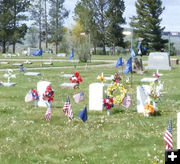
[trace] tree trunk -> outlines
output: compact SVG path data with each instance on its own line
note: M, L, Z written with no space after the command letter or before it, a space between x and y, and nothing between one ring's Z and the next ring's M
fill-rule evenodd
M103 54L106 55L106 50L105 43L103 43Z
M2 53L6 53L6 42L4 41L2 41Z
M48 49L48 40L47 36L48 36L47 23L47 8L46 4L47 0L45 0L45 41L46 49Z
M13 54L15 54L15 50L16 42L13 42Z
M42 35L41 31L42 29L41 28L42 24L41 20L42 14L41 4L41 0L40 0L40 4L39 8L40 12L39 15L40 13L39 18L39 49L41 49L41 41Z
M58 42L57 40L55 44L56 48L56 55L58 52Z
M96 44L94 44L94 53L96 56Z

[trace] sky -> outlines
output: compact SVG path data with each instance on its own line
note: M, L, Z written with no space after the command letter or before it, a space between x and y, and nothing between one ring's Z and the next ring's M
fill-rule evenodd
M163 7L165 7L165 10L163 11L162 18L161 26L164 27L165 27L165 31L178 32L180 32L180 18L179 20L180 12L180 0L162 0L163 3ZM127 25L126 23L125 27L129 27L130 18L129 20L129 18L136 14L136 10L135 5L136 0L124 0L126 8L123 16L126 18ZM70 11L69 17L65 22L65 26L71 27L75 22L74 23L73 18L74 13L73 11L76 4L78 0L65 0L65 2L64 4L66 9Z

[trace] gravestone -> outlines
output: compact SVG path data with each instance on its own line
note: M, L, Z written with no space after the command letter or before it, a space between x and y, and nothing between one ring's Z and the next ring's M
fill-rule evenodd
M68 88L73 89L77 86L79 85L76 83L63 83L59 86L62 88Z
M170 62L170 58L168 53L164 52L154 52L149 54L148 63L148 67L147 65L146 69L150 69L163 70L171 70Z
M14 63L13 66L23 66L23 64L21 63Z
M65 53L61 53L57 54L57 57L66 57L68 55Z
M45 93L47 86L51 84L51 82L45 81L41 81L37 83L37 91L39 95L39 99L38 104L39 107L47 107L45 101L43 99L43 94Z
M89 85L89 110L93 110L102 111L103 109L103 105L104 89L104 84L102 83L93 83Z
M153 82L157 80L157 78L145 78L141 79L141 82Z
M38 76L42 74L38 72L37 72L28 72L23 75L28 76Z
M133 72L138 73L143 73L143 68L142 59L139 59L135 57L132 65L133 69Z
M137 112L140 113L145 113L145 103L147 102L149 93L150 93L150 86L148 85L141 85L137 87Z
M27 60L23 63L26 64L32 64L32 62L28 60Z
M61 77L68 78L70 78L74 75L72 74L62 74Z
M0 64L5 65L10 64L7 62L0 62Z

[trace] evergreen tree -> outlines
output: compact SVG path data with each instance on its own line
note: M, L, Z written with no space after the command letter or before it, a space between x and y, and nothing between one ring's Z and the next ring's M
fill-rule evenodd
M27 27L25 23L23 24L21 24L21 22L27 20L27 15L26 17L24 13L27 11L27 10L30 3L30 1L26 0L11 0L12 5L12 9L11 7L10 11L13 18L13 30L12 28L13 32L13 33L11 37L11 41L13 46L13 53L15 53L15 46L17 42L20 43L22 43L20 39L24 38L25 35L27 31Z
M160 17L162 13L165 8L163 7L162 6L162 1L160 0L137 0L137 2L135 4L136 8L137 16L133 16L130 24L135 30L137 34L137 36L143 38L144 40L143 39L144 44L148 45L148 47L150 50L159 51L165 48L165 43L168 41L162 39L162 33L164 29L164 27L161 27L160 24L162 20Z
M34 20L34 25L38 26L39 34L39 49L43 48L42 47L41 42L42 44L42 21L44 13L43 10L44 12L43 7L43 0L31 0L31 6L30 10L31 14L31 19Z
M12 1L10 0L1 0L0 3L0 42L2 46L2 52L5 53L6 53L6 50L7 44L11 37L13 33L13 17L11 13L11 9L13 5Z
M107 14L108 23L107 30L107 41L109 46L113 47L113 55L115 52L115 48L116 46L123 47L125 46L124 39L122 32L123 32L123 28L120 26L123 24L125 24L125 18L123 18L123 14L125 10L124 0L109 0L109 7L106 14Z
M50 9L49 13L50 19L50 38L51 42L55 43L56 51L56 55L58 52L58 47L59 43L62 39L64 31L63 25L64 21L65 18L68 17L69 12L64 8L63 3L64 5L64 0L49 0L50 4Z

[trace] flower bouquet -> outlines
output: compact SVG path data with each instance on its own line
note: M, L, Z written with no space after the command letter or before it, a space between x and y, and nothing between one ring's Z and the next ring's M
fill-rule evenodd
M117 83L121 82L119 81L122 80L121 74L117 72L116 74L115 72L114 79L112 81Z
M77 85L77 89L79 87L79 83L83 81L82 76L81 78L79 72L75 72L74 74L70 79L71 83L76 83Z
M107 114L110 115L110 110L113 106L114 108L114 102L113 98L108 97L110 96L105 96L107 97L103 99L103 104L104 108L108 109L107 110Z

